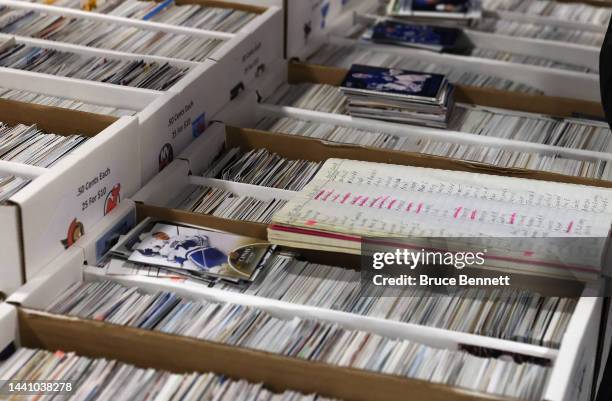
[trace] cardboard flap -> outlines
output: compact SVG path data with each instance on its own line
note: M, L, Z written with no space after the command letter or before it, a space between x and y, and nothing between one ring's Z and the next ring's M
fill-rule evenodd
M0 121L11 125L20 124L35 124L40 128L53 133L65 135L79 134L89 136L93 136L99 133L119 119L115 117L68 109L57 107L40 105L4 99L0 99Z

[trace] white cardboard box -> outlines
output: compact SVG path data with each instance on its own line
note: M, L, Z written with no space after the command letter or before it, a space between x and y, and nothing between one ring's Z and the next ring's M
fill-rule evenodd
M73 244L83 232L87 232L123 199L134 194L141 185L139 160L138 153L138 125L135 117L122 117L94 136L56 164L34 178L30 184L12 196L6 204L0 205L0 234L2 246L0 269L3 278L0 282L0 292L9 293L38 272L40 268ZM76 112L74 118L84 118L84 114Z
M367 12L373 12L378 6L378 2L370 0L286 0L287 16L286 22L287 30L286 35L287 59L299 59L304 60L326 42L328 34L334 29L340 30L353 26L356 11Z
M571 318L559 350L483 336L375 318L321 308L301 305L207 287L190 281L183 282L138 276L124 276L112 278L125 286L136 286L147 292L162 290L170 291L195 299L202 298L217 302L229 302L257 307L276 315L288 318L295 316L332 322L351 327L375 332L382 335L404 338L437 347L456 349L460 344L487 347L551 360L552 372L544 394L545 401L561 401L588 400L590 396L601 313L602 299L595 297L581 297ZM8 299L9 303L31 309L43 309L72 284L86 280L93 281L107 279L98 268L85 267L83 251L76 247L48 265L39 275L17 291ZM85 251L96 242L95 237L79 244Z

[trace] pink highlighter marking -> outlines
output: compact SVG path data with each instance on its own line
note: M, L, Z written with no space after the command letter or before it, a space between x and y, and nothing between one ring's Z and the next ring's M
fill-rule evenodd
M337 194L333 199L332 201L335 202L340 196L340 194Z
M335 190L332 190L328 192L327 193L324 197L323 200L326 201L327 201L329 197L333 194Z
M413 203L414 202L410 202L406 209L407 213L408 212L411 210Z
M345 195L342 200L341 203L342 204L344 204L348 199L351 195L350 191L349 193L345 194Z
M419 203L419 204L415 213L417 213L417 214L421 211L423 204L424 203Z
M396 199L393 199L389 204L387 207L387 209L391 209L394 204L396 203Z
M317 200L325 193L325 190L321 190L315 197L314 199Z
M470 218L471 220L475 220L476 218L476 210L473 210L471 213Z
M382 208L384 203L386 202L389 197L390 196L385 196L382 200L378 207L380 209Z
M454 218L456 219L458 218L460 213L463 208L464 207L458 207L455 212L454 214Z
M356 197L356 199L355 197L351 203L354 205L358 200L362 198L362 196L360 195Z
M574 223L575 222L571 221L568 226L566 232L569 233L570 233Z
M362 206L363 207L369 198L370 197L366 197L360 202L359 206Z
M373 207L377 202L380 198L381 200L381 196L377 196L379 197L376 197L373 201L369 206L369 207Z
M315 220L311 220L313 219L306 221L306 225L312 226L317 224L317 221Z
M516 212L514 213L512 213L510 220L510 224L514 224L516 219Z

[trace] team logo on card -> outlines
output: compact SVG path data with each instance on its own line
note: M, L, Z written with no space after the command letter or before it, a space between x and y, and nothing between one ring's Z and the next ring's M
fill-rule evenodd
M111 190L108 194L105 200L104 207L104 215L110 213L120 202L120 194L121 186L118 182Z
M312 31L312 22L310 21L304 25L303 29L304 37L304 41L307 42L310 35Z
M85 234L85 232L83 224L75 218L71 222L69 226L66 239L60 240L65 249L70 247L80 238Z
M166 143L162 148L158 157L159 167L159 171L163 170L163 169L173 161L173 149L171 144L170 143Z
M205 117L205 113L203 113L196 118L195 118L193 122L192 123L192 134L194 138L196 138L206 130L207 126Z

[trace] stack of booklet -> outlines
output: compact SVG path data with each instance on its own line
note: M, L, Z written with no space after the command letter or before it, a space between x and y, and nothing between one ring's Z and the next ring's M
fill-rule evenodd
M471 21L480 19L482 16L482 5L480 0L391 0L387 7L387 15L394 17L398 17L424 21L436 21L439 23L467 24Z
M440 128L446 128L454 105L453 95L454 87L448 81L444 75L361 65L353 65L342 82L341 89L348 101L348 113L353 116L396 122L422 125Z

